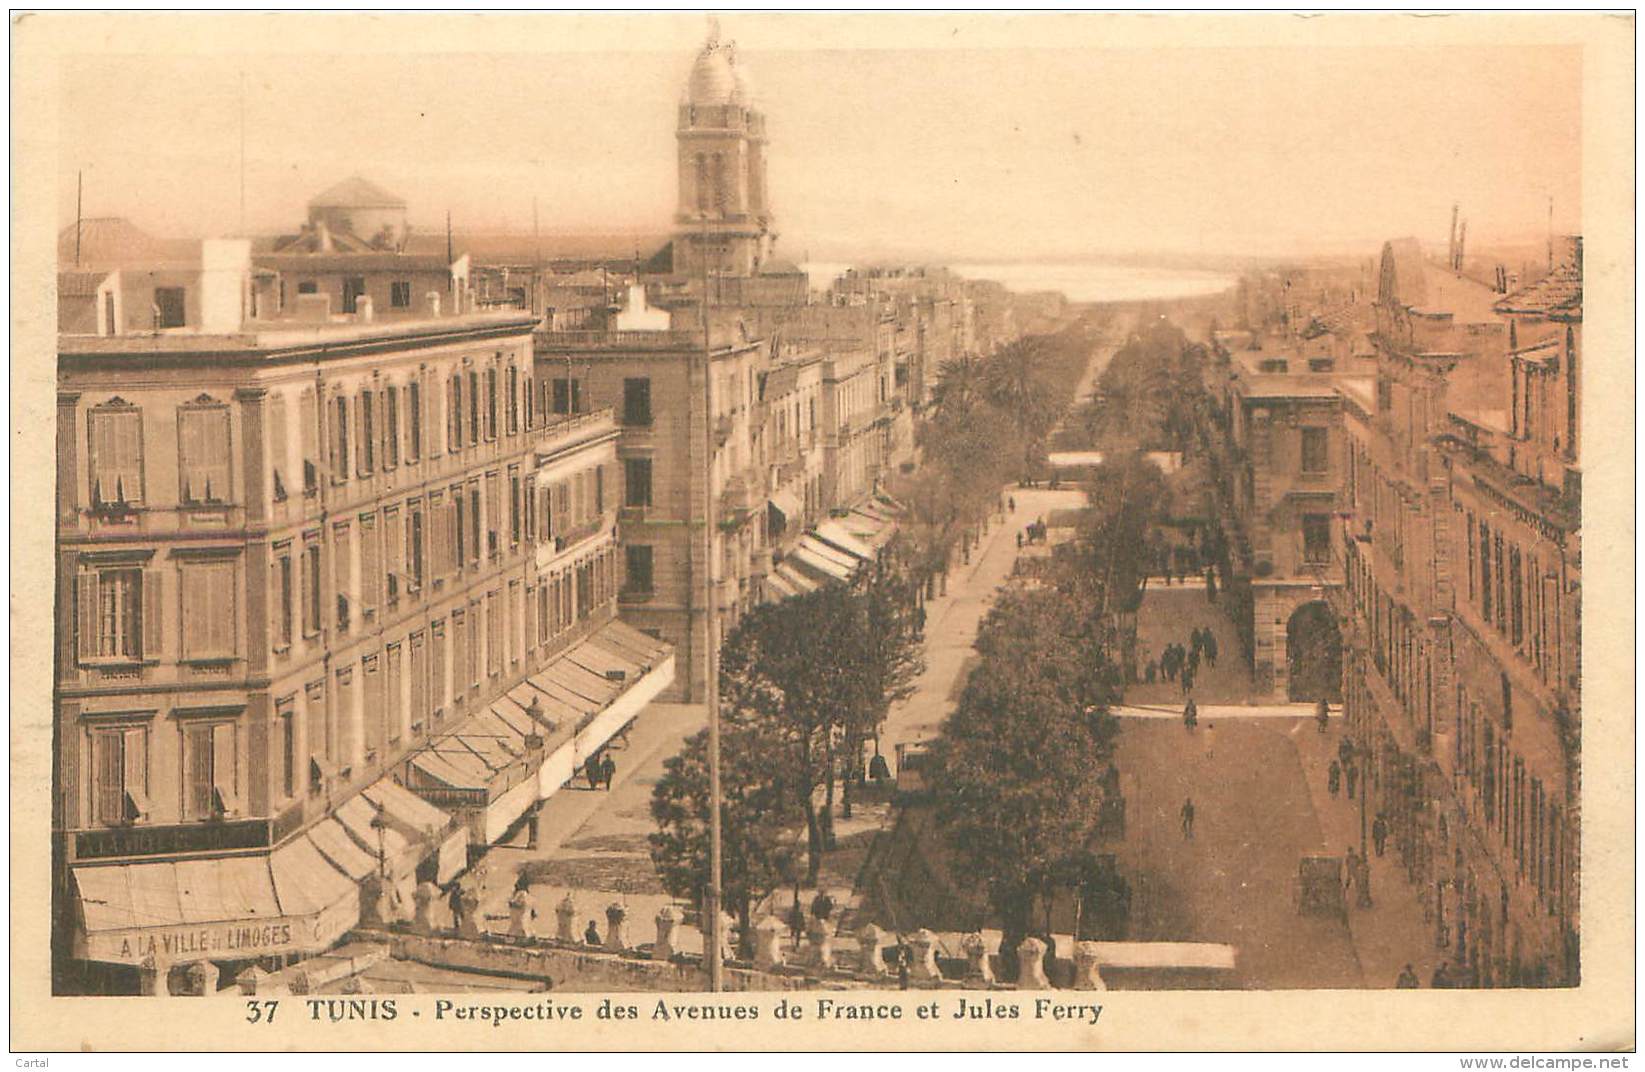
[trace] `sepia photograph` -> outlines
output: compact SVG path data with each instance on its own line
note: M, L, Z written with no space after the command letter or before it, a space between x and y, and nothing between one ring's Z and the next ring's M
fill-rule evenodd
M1631 1049L1633 964L1633 14L1380 16L675 12L617 15L13 13L13 289L13 932L13 1031L27 989L45 1049L488 1048L1495 1049L1471 1024L1519 1007L1547 1050ZM1140 1002L1206 1003L1209 991L1375 1005L1402 1026L1286 1043L1211 1012L1183 1038L1146 1040ZM1584 659L1584 514L1592 547ZM562 1037L504 1033L560 1018Z

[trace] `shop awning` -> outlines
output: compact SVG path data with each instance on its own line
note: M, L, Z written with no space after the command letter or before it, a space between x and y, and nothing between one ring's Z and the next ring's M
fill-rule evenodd
M765 587L768 602L775 602L798 595L800 593L783 576L780 570L768 574L765 579Z
M801 520L803 516L803 508L797 495L790 491L784 489L780 489L771 493L769 500L770 505L782 514L786 523L792 524Z
M842 524L832 520L825 520L816 526L813 531L815 536L829 545L866 563L872 563L876 557L875 550L853 536Z
M795 594L801 595L816 591L820 584L786 562L777 566L769 576L780 580L793 590Z
M852 573L859 569L864 562L860 558L831 545L814 534L808 533L799 540L799 545L809 551Z
M808 547L803 542L791 551L784 559L784 566L792 566L810 571L825 582L829 580L849 581L853 572L851 568L839 565L828 556L822 555Z

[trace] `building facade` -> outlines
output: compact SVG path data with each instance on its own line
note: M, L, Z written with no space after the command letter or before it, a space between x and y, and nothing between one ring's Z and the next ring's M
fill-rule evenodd
M247 321L231 331L61 335L59 358L54 952L64 987L125 992L164 986L168 970L186 964L240 968L322 951L352 926L365 906L407 905L416 882L444 882L571 774L571 768L673 677L666 647L614 621L620 564L615 542L617 425L609 412L562 418L536 404L530 318L507 313L396 320Z

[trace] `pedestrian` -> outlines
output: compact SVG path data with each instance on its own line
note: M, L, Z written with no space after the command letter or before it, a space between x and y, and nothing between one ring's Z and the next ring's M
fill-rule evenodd
M1345 769L1346 794L1348 799L1355 799L1359 775L1358 766L1350 762Z
M1211 668L1215 668L1218 651L1217 643L1214 632L1207 626L1203 633L1203 648L1206 661Z
M892 952L894 958L900 990L906 990L910 989L910 979L912 959L912 949L900 935L898 941Z
M1188 670L1191 675L1196 675L1199 668L1201 657L1201 649L1195 648L1188 653Z
M1213 567L1207 567L1204 574L1206 585L1206 591L1207 601L1215 604L1217 596L1217 587L1215 577L1215 572Z
M1419 980L1411 964L1407 963L1397 979L1396 988L1405 989L1419 988Z
M1380 859L1384 854L1385 844L1388 832L1388 827L1384 814L1379 812L1372 825L1371 832L1376 854Z
M1183 694L1187 695L1191 693L1193 689L1197 671L1195 667L1191 666L1183 669L1181 674Z
M1021 532L1016 533L1016 546L1019 551L1023 545L1023 536Z
M1180 812L1180 820L1184 839L1192 839L1195 816L1195 808L1191 797L1185 799Z
M1344 870L1344 887L1345 891L1352 889L1358 876L1357 855L1351 845L1346 851Z
M584 766L584 773L591 790L596 790L600 787L601 771L600 757L597 753L588 758Z
M596 947L602 945L600 935L595 920L590 919L588 923L584 935L585 944Z
M1333 759L1328 768L1328 788L1331 796L1335 798L1339 793L1342 771L1339 760Z
M1014 496L1008 498L1009 511L1014 514L1016 510L1016 502Z
M1203 637L1200 629L1196 627L1191 632L1189 649L1191 658L1197 658L1202 651L1203 643Z
M1167 645L1162 654L1161 667L1165 680L1174 682L1176 674L1176 647L1174 643Z
M1339 741L1338 753L1338 757L1342 764L1345 766L1352 762L1354 747L1351 741L1346 736Z
M1145 664L1145 680L1146 684L1151 685L1155 684L1158 670L1158 665L1155 660L1151 659Z
M1191 731L1197 726L1197 707L1192 697L1189 697L1183 711L1183 721L1186 729Z
M1434 970L1431 980L1431 987L1435 989L1451 988L1454 984L1449 972L1448 962L1442 961Z
M607 753L602 763L601 772L605 787L608 792L611 790L613 781L616 771L616 764L613 758Z
M453 930L461 930L462 912L462 891L460 883L454 883L449 891L448 904L452 919Z
M1327 730L1330 711L1328 701L1323 697L1317 701L1316 708L1316 717L1319 733L1324 734Z

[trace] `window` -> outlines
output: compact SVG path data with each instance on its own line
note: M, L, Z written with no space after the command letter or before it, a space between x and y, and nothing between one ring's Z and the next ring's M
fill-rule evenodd
M147 727L141 726L113 726L91 730L91 752L93 767L92 801L93 819L98 825L117 826L145 821L149 811Z
M365 278L356 276L357 277L345 277L342 286L342 312L346 314L353 314L357 312L357 299L366 294Z
M319 485L320 455L317 403L314 391L306 388L302 393L300 401L300 431L303 465L303 479L304 495L311 496L317 494Z
M481 490L477 484L471 488L469 501L470 511L470 538L469 551L470 559L473 564L478 565L482 556L481 507Z
M1471 511L1466 514L1466 533L1468 580L1468 597L1471 603L1477 599L1477 562L1475 540L1475 517Z
M479 378L477 372L469 372L468 377L469 405L468 414L468 432L470 445L477 445L480 438L480 431L481 413L479 396L480 392ZM490 433L488 428L488 437Z
M1335 366L1335 361L1331 358L1317 358L1310 358L1308 364L1311 372L1320 373L1330 372L1334 370Z
M406 551L406 529L403 514L398 507L389 507L383 511L384 571L386 586L386 603L392 608L398 604L405 572L404 558Z
M485 394L484 431L486 440L494 439L497 434L498 400L498 378L496 366L490 366L485 371Z
M594 467L594 512L597 517L605 512L604 465Z
M358 397L359 429L359 447L360 455L358 473L368 474L374 470L376 441L375 428L375 412L373 391L362 390Z
M424 582L424 520L422 507L418 504L413 504L410 509L407 536L407 552L408 558L407 571L410 590L414 592L422 590Z
M274 580L275 592L274 623L275 645L277 650L289 648L293 640L294 626L294 590L292 560L289 547L278 552L274 566L275 575Z
M283 797L288 799L295 794L296 782L296 761L297 753L296 724L293 699L289 697L276 702L276 718L280 740L281 758L281 785Z
M1512 644L1519 645L1524 641L1524 582L1521 553L1516 546L1510 553L1510 573L1511 619L1510 636Z
M623 401L623 422L628 425L650 425L652 421L650 391L650 382L648 378L626 378L624 382Z
M394 309L409 309L411 305L411 281L392 281L390 285L390 306Z
M163 329L184 327L186 323L185 304L185 289L180 287L163 287L154 289L153 312L154 325L156 329Z
M421 385L414 381L407 387L407 414L409 426L409 446L407 456L408 460L416 460L422 456L422 408Z
M384 462L385 467L393 467L399 465L401 449L400 415L400 389L396 387L388 387L384 394L385 411L384 430L385 439Z
M90 411L88 418L90 445L91 500L94 508L109 504L135 504L143 501L143 447L140 409L117 401Z
M1377 412L1381 414L1388 414L1393 409L1393 385L1391 380L1385 377L1378 377L1376 386L1377 394Z
M508 434L516 434L519 430L519 373L516 366L508 366L506 381L507 385L506 414L507 421L506 430Z
M573 414L581 412L580 380L573 378L559 378L552 381L553 394L552 411L557 414Z
M628 458L624 460L625 482L625 506L639 508L652 506L652 463L650 458Z
M653 590L653 548L648 545L630 545L625 546L626 565L626 576L625 591L637 594L650 594Z
M1484 620L1490 622L1493 616L1493 599L1490 528L1482 519L1479 524L1479 544L1481 591L1481 607Z
M349 398L339 396L335 401L335 416L332 440L332 458L333 480L338 481L347 481L349 474Z
M360 515L360 588L359 602L362 615L374 614L381 600L382 576L382 555L376 516L372 514Z
M453 490L454 523L455 533L455 567L460 570L465 562L466 556L467 534L468 530L465 515L465 500L461 488Z
M1323 428L1304 427L1301 431L1301 469L1304 474L1321 474L1326 472L1328 467L1328 448L1327 430Z
M503 507L500 474L494 472L486 475L485 482L485 496L489 506L486 519L487 537L487 553L495 557L500 552L501 530Z
M88 571L79 577L78 608L81 658L83 662L102 661L134 661L158 656L161 643L161 574L157 571L123 567Z
M184 562L181 571L182 597L182 658L189 660L226 660L236 657L236 612L235 565L231 560L205 562Z
M235 731L235 722L188 723L183 729L184 817L188 819L221 818L239 813Z
M1309 514L1303 516L1302 520L1304 561L1314 564L1329 562L1331 548L1329 515Z
M522 534L521 509L521 499L522 495L521 480L517 467L511 467L509 474L509 502L510 542L511 546L518 546Z
M308 637L317 636L321 630L321 550L317 543L304 547L302 563L303 625L304 635Z
M447 427L448 451L455 451L461 448L462 438L463 379L461 373L452 376L449 388L449 405L447 411Z
M229 412L226 406L212 404L184 407L178 413L180 451L179 458L180 496L184 503L224 502L229 498L230 435Z
M318 293L317 283L313 281L304 281L297 284L297 295L312 295Z

